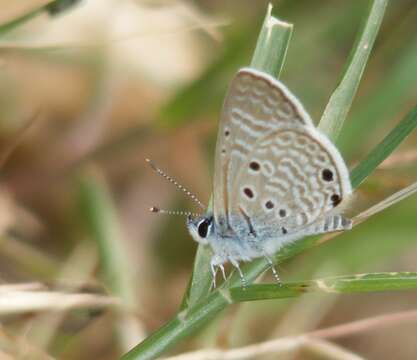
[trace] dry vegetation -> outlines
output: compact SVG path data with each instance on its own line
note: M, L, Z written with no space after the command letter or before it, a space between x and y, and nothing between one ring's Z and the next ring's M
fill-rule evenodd
M72 1L31 0L23 2L0 0L0 339L0 359L116 359L176 315L192 272L196 246L188 235L182 218L157 216L147 211L152 204L171 209L192 209L194 205L150 170L144 160L149 157L207 202L210 196L213 157L218 115L228 81L239 67L249 64L267 4L263 1L203 1L87 0L66 9L57 8ZM416 291L395 291L364 294L308 294L292 299L247 302L231 306L208 325L171 349L172 355L204 348L236 349L231 352L203 352L178 359L242 359L245 353L249 359L414 359L417 352ZM412 0L390 2L356 98L337 143L351 168L358 164L417 103L417 4ZM281 78L301 99L317 123L340 76L369 1L304 1L276 0L274 13L295 26ZM379 213L347 232L278 266L284 281L300 281L348 274L416 270L417 248L416 195ZM353 216L417 181L417 135L412 133L357 190L350 212ZM406 194L400 193L394 203L415 191L415 184ZM417 288L417 281L404 277L410 288Z

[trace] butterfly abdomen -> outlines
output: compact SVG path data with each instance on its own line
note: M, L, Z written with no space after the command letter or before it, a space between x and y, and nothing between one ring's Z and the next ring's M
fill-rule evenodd
M339 214L338 215L328 216L323 220L318 222L311 227L311 234L317 234L324 233L336 231L349 230L352 228L352 220L345 217Z

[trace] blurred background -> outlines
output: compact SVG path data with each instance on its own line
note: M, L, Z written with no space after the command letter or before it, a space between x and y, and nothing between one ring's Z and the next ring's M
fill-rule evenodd
M210 195L217 121L227 84L238 68L249 64L266 10L267 1L150 0L24 1L0 0L0 285L23 283L37 291L18 291L1 303L0 352L4 358L115 359L175 315L191 274L196 245L186 231L184 218L151 214L148 207L195 210L191 201L151 170L143 160L148 157L207 203ZM337 144L351 169L417 102L417 3L413 0L391 1L353 106ZM280 1L273 1L275 15L295 26L281 79L298 96L317 123L340 76L367 7L368 1ZM229 307L216 321L175 349L175 353L210 346L234 347L372 316L416 307L417 293L402 292L339 296L309 295L292 301L266 301ZM383 212L332 241L303 254L278 268L284 280L302 280L316 277L380 271L417 271L417 197L413 197ZM349 213L355 214L417 179L417 134L412 134L358 191ZM417 352L417 324L405 324L342 339L336 342L368 359L414 359ZM98 295L88 301L79 299L56 310L64 299L53 297L52 292ZM306 359L321 358L300 352L282 358ZM46 295L40 306L38 292Z

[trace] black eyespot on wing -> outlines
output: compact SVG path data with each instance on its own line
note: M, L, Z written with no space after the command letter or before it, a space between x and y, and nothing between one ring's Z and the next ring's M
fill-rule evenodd
M254 193L253 193L252 189L248 188L250 187L245 187L243 190L244 194L250 199L252 199L254 197Z
M336 194L333 194L330 199L331 199L333 206L336 207L339 203L340 205L341 200L342 200L340 196Z
M265 203L265 207L268 209L270 209L274 208L274 203L270 200L269 200Z
M225 130L224 134L227 138L230 134L230 131L229 130Z
M198 233L201 238L206 238L208 233L208 230L211 222L209 219L205 219L199 223L198 226Z
M282 232L283 234L287 234L287 232L288 232L286 228L282 227Z
M325 181L329 182L333 180L333 172L329 169L324 169L322 172L322 179Z
M284 209L280 209L279 212L279 216L282 217L282 218L286 216L286 210Z
M254 161L250 162L249 166L251 170L255 171L259 171L260 167L260 164L258 162Z

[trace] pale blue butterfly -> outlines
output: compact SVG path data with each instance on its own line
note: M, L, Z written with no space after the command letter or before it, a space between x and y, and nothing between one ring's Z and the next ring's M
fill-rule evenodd
M229 262L237 268L244 285L245 281L238 262L264 257L269 261L275 277L279 280L271 258L283 245L309 235L351 229L352 221L340 215L352 190L346 164L335 146L314 126L310 117L295 96L279 81L267 74L251 68L244 68L239 71L232 82L225 100L221 117L216 146L212 210L203 216L189 215L187 221L188 230L197 242L210 246L213 252L211 263L214 286L217 267L224 273L223 263Z

